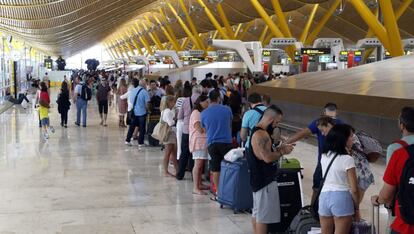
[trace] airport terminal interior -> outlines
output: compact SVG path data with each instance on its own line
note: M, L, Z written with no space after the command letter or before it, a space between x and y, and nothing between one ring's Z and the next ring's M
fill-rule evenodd
M65 0L0 0L0 233L86 233L146 234L171 233L257 234L272 233L319 234L339 233L366 234L414 234L414 122L414 4L412 0Z

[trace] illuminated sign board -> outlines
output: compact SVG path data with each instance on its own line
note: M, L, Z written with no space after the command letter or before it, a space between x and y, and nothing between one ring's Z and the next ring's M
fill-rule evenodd
M357 63L362 61L362 51L354 51L354 61L357 62Z
M301 54L304 55L304 54L311 55L318 55L331 54L331 49L329 48L302 48L301 50Z
M298 53L300 52L295 51L295 59L294 57L295 62L302 62L302 56Z
M348 51L340 51L339 60L341 62L347 62L348 60Z
M51 59L45 59L44 62L44 67L47 69L52 69L53 64L53 60Z
M262 55L263 57L267 57L271 56L271 51L267 50L263 50L262 53Z

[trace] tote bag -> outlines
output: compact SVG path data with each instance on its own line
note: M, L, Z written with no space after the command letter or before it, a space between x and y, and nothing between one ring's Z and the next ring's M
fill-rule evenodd
M161 115L160 120L154 128L153 132L151 136L156 139L160 141L161 142L165 142L168 140L170 127L169 127L167 123L165 123L162 119L162 112Z

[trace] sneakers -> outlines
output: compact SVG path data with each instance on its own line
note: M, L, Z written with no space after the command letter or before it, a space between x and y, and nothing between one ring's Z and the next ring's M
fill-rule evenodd
M45 140L49 139L49 137L48 133L44 133L43 137L44 137Z
M53 126L50 126L49 128L52 133L55 133L55 130Z
M144 144L143 144L139 144L138 147L140 148L144 148L148 146Z
M80 123L75 122L75 125L79 127L80 125Z
M125 145L130 146L132 146L132 143L127 141L125 141Z

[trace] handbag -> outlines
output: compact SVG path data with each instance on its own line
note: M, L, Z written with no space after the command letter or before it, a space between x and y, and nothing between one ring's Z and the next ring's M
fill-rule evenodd
M170 128L167 123L165 123L162 119L162 112L161 114L160 121L157 123L153 130L153 133L150 135L154 138L162 143L162 142L166 142L168 140Z
M336 154L329 164L325 173L320 183L320 187L318 188L317 195L315 200L312 205L311 203L312 212L314 216L317 220L319 220L319 216L318 212L319 208L319 198L326 179L328 173L335 159L337 158L338 154Z
M134 110L136 105L137 99L139 95L139 94L143 89L142 87L138 92L136 96L135 97L132 108L129 112L128 110L127 117L127 124L131 124L134 118L135 118L135 114Z

